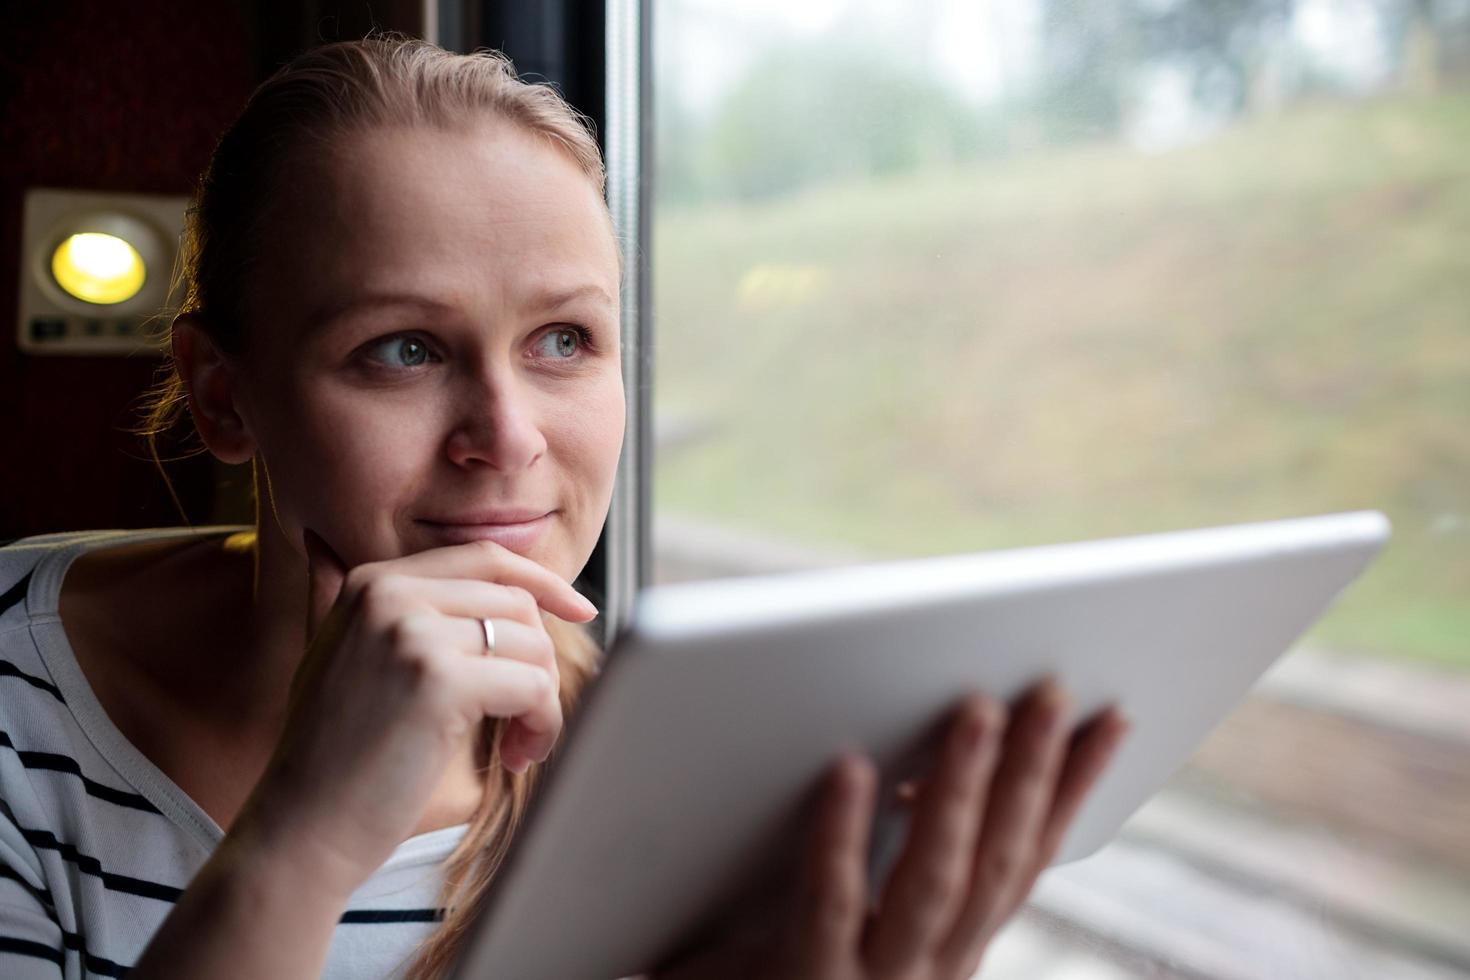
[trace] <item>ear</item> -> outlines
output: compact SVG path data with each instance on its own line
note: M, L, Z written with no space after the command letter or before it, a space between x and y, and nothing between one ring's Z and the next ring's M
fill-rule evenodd
M242 393L235 365L210 338L199 315L185 312L174 319L171 332L174 361L185 388L190 412L202 440L213 455L228 464L247 462L255 455L256 447L241 409Z

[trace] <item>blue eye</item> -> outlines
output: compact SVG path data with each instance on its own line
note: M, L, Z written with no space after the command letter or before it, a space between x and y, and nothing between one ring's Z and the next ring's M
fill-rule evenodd
M431 356L427 345L420 338L410 335L386 338L371 345L368 349L370 359L392 366L403 367L417 367L427 362ZM373 352L385 350L390 352L387 358L373 357Z
M586 331L579 327L568 327L548 332L538 341L543 350L549 351L551 356L560 359L568 359L575 356L586 340Z

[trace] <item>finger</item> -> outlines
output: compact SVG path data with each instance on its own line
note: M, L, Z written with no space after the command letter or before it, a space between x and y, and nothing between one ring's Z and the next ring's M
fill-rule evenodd
M429 577L405 574L397 570L380 574L372 586L391 594L387 611L389 615L396 614L408 601L449 617L465 617L471 621L487 618L496 620L497 626L504 621L512 621L544 633L545 629L538 602L530 592L518 586L467 578L462 579Z
M1118 746L1130 727L1128 722L1116 708L1111 708L1085 726L1074 738L1063 767L1042 838L1036 865L1032 870L1032 881L1051 864L1082 803L1114 755Z
M804 859L794 933L796 976L817 978L828 975L855 957L868 909L867 858L877 780L871 761L851 754L841 759L829 774Z
M970 890L946 947L951 955L956 946L969 950L984 943L1007 914L1033 862L1043 821L1051 804L1067 738L1064 726L1070 701L1057 683L1048 680L1033 690L1015 714L1002 748L1002 755L988 792L988 805L975 854Z
M532 710L522 713L518 713L513 716L530 737L540 740L547 738L554 740L562 727L563 718L554 675L543 668L535 667L546 679L547 697L533 706ZM501 658L496 657L493 662L500 662ZM549 751L548 745L541 753Z
M490 620L489 637L493 639L494 655L533 663L550 670L556 670L555 648L533 599L523 590L470 580L436 580L394 575L381 576L364 591L369 608L365 622L373 630L388 630L406 617L429 617L438 643L466 654L480 655L486 652L487 630L481 620Z
M500 659L509 659L539 667L550 674L555 684L559 688L559 667L552 642L543 628L528 626L521 622L509 619L492 619L492 627L495 643L492 657ZM485 631L480 619L446 615L442 620L446 628L455 639L454 649L471 656L485 657Z
M555 748L564 720L558 720L555 729L539 733L523 719L516 718L503 730L499 745L501 762L510 771L520 773L534 763L544 762ZM503 650L500 638L502 629L531 632L519 623L502 623L497 628L496 655L520 656L522 650L528 651L521 659L544 667L551 674L559 689L559 663L555 651L543 630L537 637L533 632L531 637L545 644L544 652L537 656L537 644L511 644ZM558 695L558 706L565 710ZM474 626L478 633L480 628L477 622Z
M549 737L535 735L525 726L520 718L515 718L504 728L500 741L499 749L501 764L510 771L516 773L523 772L533 764L545 761L555 747L559 734Z
M527 558L487 539L463 544L434 548L392 560L393 571L430 578L472 578L520 587L532 594L541 608L563 619L573 622L587 622L597 616L597 608L557 574Z
M525 737L524 730L517 720L513 719L502 730L497 748L500 762L503 767L513 773L524 772L533 762L540 761L533 758L520 747L520 743Z
M513 619L492 619L494 642L493 657L508 658L541 667L559 681L559 668L553 643L541 625L530 626ZM470 651L477 655L485 655L485 630L479 619L453 617L456 628L465 632Z
M513 719L502 732L499 747L502 764L516 773L525 770L531 763L544 760L556 743L564 724L556 674L542 665L497 655L492 658L452 657L445 667L454 673L450 683L467 693L485 716ZM502 693L493 687L504 679L512 686ZM507 743L507 732L520 732Z
M520 718L535 726L537 731L544 731L554 723L559 729L560 709L553 680L548 672L539 667L513 660L499 658L475 659L452 657L444 668L453 674L453 684L476 708L482 717Z
M303 527L303 539L307 564L307 640L308 644L314 639L322 624L341 592L348 570L340 557L323 539L310 528Z
M522 588L477 580L425 578L395 572L378 574L360 593L368 609L369 625L384 630L407 615L424 612L435 616L435 634L454 637L453 648L475 656L485 652L487 631L481 620L492 620L489 632L494 640L494 654L541 666L560 679L555 649L534 596Z
M906 845L885 886L876 921L868 939L867 958L871 972L881 976L906 975L946 937L968 889L975 844L984 814L985 790L996 763L1005 722L1005 709L989 698L968 699L949 728L937 771L930 775L916 800Z
M386 601L388 616L402 616L405 598L415 601L438 614L442 629L457 639L453 647L475 657L485 653L486 634L481 619L491 619L494 639L493 655L540 667L552 676L553 687L559 689L559 666L554 645L548 635L535 599L524 589L479 580L423 578L396 572L379 576L373 584L388 591L392 597ZM514 719L503 729L498 746L502 765L513 772L522 772L533 763L546 760L555 745L564 724L559 697L555 709Z
M533 627L508 619L494 621L495 639L494 659L506 658L540 668L551 678L552 691L548 703L538 705L535 710L514 717L501 733L499 747L501 764L513 772L523 772L533 763L545 761L555 746L564 725L564 714L559 695L559 668L552 643L540 623ZM478 655L484 653L484 630L478 619L454 617L448 621L467 634L466 644L471 653Z
M545 732L533 731L527 723L528 715L517 716L506 727L502 737L501 756L502 764L513 773L525 772L532 764L544 762L550 755L559 739L562 723L560 707L553 709L556 716L555 727ZM505 742L508 736L510 740L508 752Z

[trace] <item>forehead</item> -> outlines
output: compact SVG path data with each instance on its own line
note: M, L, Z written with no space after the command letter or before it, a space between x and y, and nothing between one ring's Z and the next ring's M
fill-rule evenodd
M594 283L615 298L619 279L616 249L598 189L563 150L521 126L497 119L455 129L424 127L379 129L349 134L289 165L267 228L263 263L274 307L347 296L366 288L491 297L503 302Z

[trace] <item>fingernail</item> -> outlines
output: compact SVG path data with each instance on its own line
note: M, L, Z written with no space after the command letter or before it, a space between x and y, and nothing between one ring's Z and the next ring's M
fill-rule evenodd
M964 720L961 736L964 749L968 751L973 751L978 748L985 732L985 720L983 716L972 710Z
M992 725L995 713L989 705L983 702L971 702L966 708L961 727L961 738L964 749L972 751L977 748Z
M1045 716L1045 723L1048 730L1055 729L1062 724L1070 706L1070 698L1066 691L1053 679L1049 678L1044 684L1039 697L1039 704Z
M600 615L600 611L594 603L586 597L579 593L578 597L581 601L586 612L593 617Z
M858 755L848 754L840 762L835 773L841 798L846 802L850 803L861 799L865 791L864 782L865 777L863 760Z

